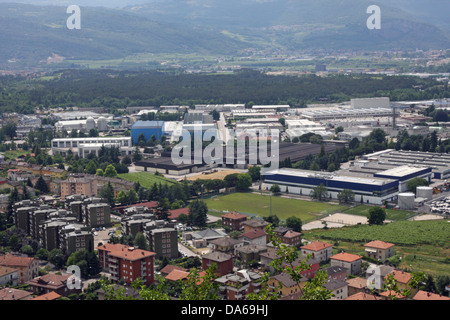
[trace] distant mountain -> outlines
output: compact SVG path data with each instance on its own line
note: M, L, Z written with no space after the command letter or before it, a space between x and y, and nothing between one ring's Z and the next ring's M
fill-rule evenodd
M214 33L189 26L177 27L169 23L153 21L145 17L121 10L103 8L83 7L81 17L81 30L69 30L66 26L66 21L70 15L66 13L66 7L48 6L39 6L19 4L0 4L0 64L9 61L27 62L32 65L55 54L67 58L96 60L118 58L137 53L197 53L201 54L216 53L231 54L243 47L242 43L227 37L219 33Z
M450 9L450 0L430 0L425 6L422 0L276 0L120 0L74 1L82 7L81 30L70 30L66 29L67 6L74 3L68 0L20 0L31 4L6 3L0 0L0 64L20 63L30 65L62 57L74 60L95 60L116 59L139 53L179 53L238 55L242 49L271 49L289 51L315 49L358 49L365 50L426 49L450 49L450 22L447 16ZM369 16L366 11L369 6L377 3L381 8L381 30L368 30L365 23Z
M335 49L364 49L371 50L431 48L450 48L450 36L435 25L434 21L449 21L448 16L449 0L436 0L426 1L428 8L419 0L401 0L397 1L379 0L375 1L369 0L244 0L150 0L147 4L128 6L127 10L147 17L157 21L161 20L173 23L182 23L215 28L233 38L251 42L284 47L290 49L326 48ZM367 29L366 22L370 15L366 13L368 6L378 4L381 9L382 29L374 31ZM439 19L421 19L425 11Z

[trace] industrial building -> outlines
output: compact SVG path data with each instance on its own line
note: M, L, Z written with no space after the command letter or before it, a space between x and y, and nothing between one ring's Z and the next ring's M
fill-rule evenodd
M338 199L338 195L342 190L347 189L352 190L355 196L355 202L367 203L368 204L382 205L386 201L396 201L400 194L407 192L407 182L412 179L418 177L431 181L432 173L432 168L425 166L410 166L406 165L396 166L387 166L372 164L368 161L365 166L353 166L348 169L338 171L331 173L306 170L288 169L280 169L267 172L264 176L264 182L263 187L269 189L273 184L278 184L283 192L287 189L289 193L309 196L312 190L321 184L326 187L330 199Z
M444 180L450 178L450 154L445 154L428 152L396 150L392 149L382 151L362 156L360 161L355 161L355 166L362 161L369 161L372 163L376 162L381 165L389 165L393 166L406 165L410 166L414 165L419 166L423 166L431 168L432 174L432 179Z
M91 137L87 138L65 138L53 139L51 143L52 147L52 155L59 154L65 156L68 152L70 150L75 154L84 159L88 154L93 153L98 156L100 151L102 147L109 148L116 147L114 148L119 148L121 155L130 155L135 150L132 148L131 137Z
M164 121L135 121L131 127L131 136L133 144L137 144L139 136L142 134L144 135L146 141L150 140L150 138L154 135L157 140L161 140L163 133Z
M336 172L332 173L293 169L278 169L264 173L264 179L263 188L268 189L274 184L278 184L283 192L288 188L289 194L297 194L309 196L312 190L316 187L322 184L327 188L328 196L332 199L337 199L338 193L345 189L351 189L355 195L355 201L370 204L380 205L387 201L392 201L397 198L399 185L398 180L382 177L378 178L360 177L353 175L347 175Z
M367 118L388 117L392 117L394 112L398 112L394 109L390 108L327 108L313 109L309 108L304 111L300 111L303 118L313 121L335 120L338 119L361 118Z

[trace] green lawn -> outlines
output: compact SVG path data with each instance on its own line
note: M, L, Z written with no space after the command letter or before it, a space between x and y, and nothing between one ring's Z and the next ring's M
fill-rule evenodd
M302 219L303 222L309 222L315 220L320 216L337 212L341 212L345 207L331 204L303 200L291 199L274 196L272 198L272 214L283 220L291 216L296 216ZM255 194L251 193L234 193L232 194L205 199L208 209L220 211L236 211L264 217L270 216L270 197L266 195Z
M134 173L128 173L118 174L118 177L123 179L126 180L134 182L139 182L142 187L149 189L153 186L154 183L171 184L179 183L178 182L168 179L163 176L157 175L147 172L136 172Z
M386 219L394 221L405 220L414 216L415 212L411 211L399 210L389 209L385 209L386 213ZM359 206L351 207L341 212L343 213L357 215L369 217L369 210L373 207L369 206L363 205L357 205Z

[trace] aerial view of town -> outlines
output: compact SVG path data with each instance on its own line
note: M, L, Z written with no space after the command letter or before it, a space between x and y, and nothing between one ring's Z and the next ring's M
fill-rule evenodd
M450 301L450 26L448 1L379 1L197 0L174 0L54 1L34 0L12 2L0 0L0 250L0 300L132 301L157 300L197 302L173 309L174 316L276 316L269 302L357 300Z

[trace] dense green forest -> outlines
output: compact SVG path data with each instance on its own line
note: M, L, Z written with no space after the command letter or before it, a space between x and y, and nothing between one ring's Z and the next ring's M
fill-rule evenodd
M231 74L190 74L179 71L168 72L152 71L73 70L66 70L31 78L7 76L0 77L0 112L10 112L33 113L35 108L64 107L103 107L112 112L131 106L191 105L204 103L289 104L294 107L303 107L306 103L327 102L343 102L358 97L388 96L392 101L433 99L450 97L449 86L431 79L423 79L416 77L397 76L347 75L333 75L326 77L308 75L300 77L267 75L257 71L245 69Z

